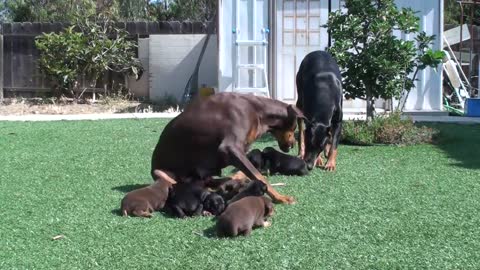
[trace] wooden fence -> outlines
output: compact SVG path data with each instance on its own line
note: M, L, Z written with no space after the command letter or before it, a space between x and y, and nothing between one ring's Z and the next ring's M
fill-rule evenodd
M43 33L60 32L70 24L56 23L5 23L0 25L0 100L6 97L22 96L23 97L41 96L51 91L50 85L38 68L37 61L39 53L34 44L35 37ZM116 27L128 30L131 39L145 38L152 34L206 34L207 23L197 22L127 22L125 23L117 23ZM97 82L97 86L90 88L84 81L82 88L86 88L90 92L98 90L104 91L103 85L112 85L114 80L119 81L119 74L110 73L104 76L101 82Z

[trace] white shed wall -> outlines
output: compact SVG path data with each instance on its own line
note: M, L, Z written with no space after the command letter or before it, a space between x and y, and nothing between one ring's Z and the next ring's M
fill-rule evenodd
M274 98L291 103L296 100L295 78L296 72L301 61L308 52L315 50L324 50L328 38L324 29L320 28L320 40L317 46L304 45L285 47L284 25L289 22L289 18L282 22L283 16L296 16L299 6L312 7L320 6L319 21L318 25L325 23L328 9L334 10L340 7L339 0L312 0L308 1L276 0L271 2L270 7L276 10L270 10L268 21L272 30L271 46L273 67L269 77L273 79L271 92ZM219 54L218 75L219 91L231 91L232 75L233 39L232 31L233 25L233 1L219 0ZM442 110L442 71L437 72L433 69L427 69L419 74L417 87L411 91L405 109L417 111L435 111ZM418 12L417 14L420 18L420 29L431 35L436 35L434 49L441 49L441 42L443 35L443 0L396 0L398 7L410 7ZM345 102L345 108L364 108L363 101ZM284 14L284 10L291 10L289 7L296 4L294 15ZM293 27L303 25L300 21L294 21ZM412 35L403 35L402 38L413 39ZM292 37L295 42L298 37ZM306 6L303 2L310 3ZM315 13L311 16L319 16ZM293 21L297 17L291 17ZM315 37L311 36L308 40ZM311 12L315 12L313 8Z
M150 71L149 95L151 100L158 100L162 98L166 95L172 95L181 100L185 87L194 70L204 42L206 34L178 35L150 35L149 48L149 73ZM217 85L217 35L212 35L210 39L201 63L199 74L199 87L203 84L213 87Z

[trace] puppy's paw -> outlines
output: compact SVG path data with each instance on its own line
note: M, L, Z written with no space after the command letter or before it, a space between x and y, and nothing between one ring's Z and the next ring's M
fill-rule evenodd
M202 216L209 217L213 216L213 214L211 212L207 211L203 211L202 214Z
M152 213L147 211L144 211L138 215L139 217L152 218L153 216L153 214Z
M266 228L271 226L272 225L271 222L267 221L264 221L263 223L263 227L265 227Z

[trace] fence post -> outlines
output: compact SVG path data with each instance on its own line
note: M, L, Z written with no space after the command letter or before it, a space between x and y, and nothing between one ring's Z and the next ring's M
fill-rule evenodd
M0 33L0 103L3 102L4 95L3 92L3 75L4 77L3 68L4 63L3 54L3 47L4 45L3 40L3 36L1 32Z

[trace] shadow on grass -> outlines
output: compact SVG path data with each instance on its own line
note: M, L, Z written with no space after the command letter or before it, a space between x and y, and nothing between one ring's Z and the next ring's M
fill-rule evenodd
M118 209L111 210L111 214L117 216L123 216L120 208L116 208Z
M125 185L114 187L111 189L114 190L119 191L125 193L148 186L150 184L128 184L130 185Z
M435 145L449 156L448 157L457 161L451 165L471 169L480 169L480 125L470 125L448 124L432 124L428 126L438 129L440 132L435 141Z
M216 231L216 225L214 225L204 230L203 231L203 236L207 237L208 238L218 238Z
M168 213L163 209L159 211L156 211L155 214L157 214L162 217L167 218L177 219L178 218ZM123 213L122 213L120 208L115 209L111 210L111 214L117 216L123 216ZM128 215L133 218L146 218L144 217L137 217L132 215ZM154 216L155 218L155 215Z

